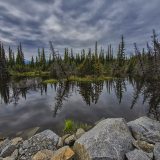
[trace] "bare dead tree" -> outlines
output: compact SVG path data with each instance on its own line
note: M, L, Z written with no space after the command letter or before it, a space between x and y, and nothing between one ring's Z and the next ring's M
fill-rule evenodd
M136 54L138 58L140 65L143 76L145 75L143 63L141 58L141 54L138 48L136 43L134 43L135 51Z
M64 75L68 82L69 78L69 75L66 70L65 66L63 64L59 54L59 51L55 51L55 49L54 49L52 41L49 42L50 46L50 47L54 61L54 65L56 66L56 72L58 77L57 77L60 81L62 79L61 75Z

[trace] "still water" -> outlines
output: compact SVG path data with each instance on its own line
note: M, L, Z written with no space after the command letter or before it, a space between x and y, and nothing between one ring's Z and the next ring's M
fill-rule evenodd
M0 133L6 136L14 136L18 132L30 128L39 126L43 130L48 128L59 134L63 131L64 123L65 119L71 119L77 122L85 123L92 125L96 122L103 118L116 117L122 117L129 121L133 120L137 118L145 115L160 119L159 109L160 101L160 82L146 82L142 80L125 79L121 79L109 80L103 82L89 83L77 83L79 82L57 84L51 85L45 85L41 83L41 79L37 78L32 79L26 79L15 81L16 80L7 83L2 81L0 84Z

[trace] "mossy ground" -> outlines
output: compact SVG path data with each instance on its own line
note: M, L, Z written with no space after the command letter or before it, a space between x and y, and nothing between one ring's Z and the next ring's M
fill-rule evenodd
M14 77L44 77L49 76L49 72L21 72L23 73L19 72L10 72L10 75Z
M69 76L69 81L74 82L72 81L79 82L87 83L90 82L95 82L109 80L114 78L112 77L101 76L99 77L93 77L89 76L83 77L71 76L70 78ZM43 81L43 83L48 84L53 84L58 82L58 80L54 79L50 79ZM66 81L66 79L63 80Z

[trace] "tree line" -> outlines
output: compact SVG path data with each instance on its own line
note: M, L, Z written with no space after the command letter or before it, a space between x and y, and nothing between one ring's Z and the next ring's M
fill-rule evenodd
M114 76L119 77L128 75L145 77L146 78L152 77L159 78L160 68L159 66L160 62L160 44L157 37L155 30L153 30L152 41L152 45L147 44L145 50L143 47L142 51L139 50L136 43L134 45L134 52L132 55L128 56L126 52L125 40L122 35L117 51L113 48L111 44L107 46L108 48L106 52L101 46L100 50L96 41L94 51L90 47L88 50L82 49L81 53L75 53L71 47L71 49L67 48L64 49L64 54L60 55L51 45L51 52L48 59L46 56L46 52L44 48L38 49L38 54L34 57L32 56L29 62L26 63L24 54L21 43L17 46L17 53L14 53L10 46L7 51L5 50L3 45L4 44L0 43L0 77L8 76L11 71L18 72L22 72L39 71L37 72L45 71L50 72L50 76L54 78L63 77L64 73L68 76L74 75L79 76L93 76L95 77L103 75L106 76Z

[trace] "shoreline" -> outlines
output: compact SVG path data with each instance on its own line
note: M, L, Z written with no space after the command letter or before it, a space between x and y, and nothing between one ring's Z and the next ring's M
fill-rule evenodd
M92 128L87 131L81 128L78 128L75 133L65 135L60 137L51 130L45 130L41 132L37 133L38 130L33 133L25 140L20 137L16 137L12 139L6 138L0 142L0 155L4 160L7 156L8 159L40 160L38 159L46 160L48 159L55 160L63 156L63 160L69 160L73 159L80 160L93 160L97 158L103 157L105 159L109 158L112 159L125 159L132 160L134 156L137 160L141 157L146 160L153 160L151 159L157 160L160 156L160 149L159 151L160 143L160 122L144 116L137 119L133 121L127 122L122 118L110 118L104 119L100 121ZM116 149L116 152L113 150Z

